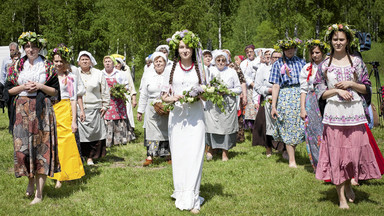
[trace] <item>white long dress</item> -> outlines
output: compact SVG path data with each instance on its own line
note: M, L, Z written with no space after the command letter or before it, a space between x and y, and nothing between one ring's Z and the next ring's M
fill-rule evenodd
M174 108L169 115L169 119L168 132L171 152L174 188L174 191L171 197L176 199L175 203L176 207L182 210L200 209L200 206L204 199L199 196L204 153L205 147L205 129L203 103L199 101L192 104L189 103L185 104L176 103ZM178 63L174 72L172 88L173 95L182 95L183 91L188 91L194 86L198 85L198 79L195 68L189 71L183 71ZM164 86L169 86L169 72L164 80Z

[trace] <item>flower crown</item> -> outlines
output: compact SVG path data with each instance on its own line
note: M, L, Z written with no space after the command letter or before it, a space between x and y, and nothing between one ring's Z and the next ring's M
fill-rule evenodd
M54 57L56 54L61 56L65 61L69 63L73 55L72 50L65 46L59 46L61 47L57 47L48 51L47 58L48 59L52 61L53 61Z
M198 48L201 46L200 42L200 38L191 31L185 30L181 31L177 31L172 37L173 38L169 38L165 41L167 41L169 45L172 50L176 50L178 47L181 40L185 43L188 47L193 49Z
M287 39L279 40L275 46L274 44L274 49L277 50L281 51L282 50L286 50L293 47L297 47L301 45L304 42L298 38L285 38Z
M47 40L43 38L43 36L39 34L36 34L36 32L32 32L31 31L27 32L24 32L19 36L18 41L19 45L22 46L23 46L29 42L34 43L36 44L39 49L40 47L40 49L45 47L47 43Z
M331 40L330 35L335 31L342 31L349 35L351 37L350 46L352 49L356 49L359 51L360 51L360 47L358 38L355 37L355 30L352 29L350 25L342 23L338 24L333 24L328 27L325 33L325 37L324 40L330 44L331 42Z
M312 46L318 46L323 53L326 54L330 48L329 44L325 42L320 40L321 39L310 39L305 42L305 47L308 51Z

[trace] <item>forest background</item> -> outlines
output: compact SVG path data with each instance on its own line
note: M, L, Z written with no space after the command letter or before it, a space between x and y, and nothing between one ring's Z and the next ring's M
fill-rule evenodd
M374 44L384 42L384 0L340 0L336 1L316 0L172 0L48 0L2 0L0 7L0 45L5 46L16 40L23 31L35 31L45 36L49 43L48 48L52 48L59 43L64 43L73 48L75 55L82 50L87 50L94 54L99 63L106 54L118 53L126 56L127 62L130 66L136 65L136 76L141 75L145 57L152 53L157 46L166 43L166 38L171 37L175 31L187 29L197 33L200 37L204 49L228 48L235 55L244 54L243 48L247 45L253 43L257 47L271 47L279 39L296 36L302 39L323 38L323 32L330 23L345 22L354 26L357 30L371 33Z
M244 47L252 43L259 47L271 47L279 39L296 36L302 39L323 38L323 32L329 24L344 22L351 24L359 31L372 33L372 49L362 53L365 62L380 61L381 86L384 80L384 0L246 0L113 0L0 0L0 46L6 46L11 42L16 40L23 31L35 31L45 36L49 43L47 48L52 48L59 43L65 43L74 50L75 55L82 50L87 50L93 53L99 63L97 67L101 70L103 56L116 53L126 56L128 65L136 67L136 87L139 86L145 58L177 30L188 29L198 34L205 49L227 48L235 55L244 55ZM8 120L6 114L1 114L0 119L0 189L0 215L187 215L191 213L178 211L169 196L173 188L172 179L172 168L160 159L150 168L141 168L146 152L143 143L142 122L135 122L137 139L135 143L123 146L117 146L108 150L108 154L93 167L85 166L86 176L79 180L63 184L60 190L54 189L55 182L49 180L44 190L45 195L44 204L31 207L27 205L31 200L22 196L28 182L27 178L13 178L13 156L12 136L7 132ZM364 182L354 190L358 198L349 211L339 210L336 190L332 184L324 184L315 179L304 144L299 145L296 154L299 169L288 169L286 161L278 153L266 160L265 149L252 147L250 133L246 131L246 141L230 151L230 161L223 164L218 156L212 161L204 163L201 194L206 200L202 210L203 215L382 215L384 208L384 180L373 180ZM384 126L372 130L380 148L384 153ZM375 91L376 80L371 78ZM372 101L377 104L376 94Z

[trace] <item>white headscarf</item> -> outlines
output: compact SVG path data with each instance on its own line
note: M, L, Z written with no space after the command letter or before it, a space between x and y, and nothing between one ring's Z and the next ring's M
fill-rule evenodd
M78 62L80 61L80 57L84 55L87 55L90 59L92 63L92 67L93 66L97 65L97 63L95 59L90 52L86 51L81 51L78 56L77 61Z
M204 56L207 52L208 53L212 55L212 52L209 50L203 50L202 53Z
M274 49L272 48L266 48L268 49L263 49L262 53L263 57L267 51L269 51L271 55L274 51Z
M167 63L168 59L167 58L163 52L154 52L151 57L152 62L154 62L156 58L160 56L161 57L165 60L165 63Z
M264 48L256 48L258 49L254 49L255 55L257 57L259 57L259 54L258 54L260 50L263 54L264 50Z
M115 58L115 60L123 66L125 66L125 61L124 63L123 59L119 58Z
M156 49L155 51L157 52L161 52L159 51L164 48L166 49L168 54L169 54L169 46L167 45L159 45Z
M220 56L224 56L226 60L226 63L229 64L228 55L227 53L221 50L214 50L212 53L213 57L211 63L211 64L215 65L216 58Z

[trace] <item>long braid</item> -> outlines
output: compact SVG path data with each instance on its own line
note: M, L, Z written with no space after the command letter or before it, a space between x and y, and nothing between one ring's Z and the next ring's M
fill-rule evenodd
M195 70L197 74L200 86L202 83L201 77L200 74L199 67L197 61L194 62L195 68Z
M347 50L347 55L352 68L353 68L353 64L352 60L348 51ZM353 75L354 77L354 81L357 81L358 80L358 76L355 70L354 69Z
M331 64L333 59L334 49L332 48L330 56L330 60L329 61L328 66L329 68ZM328 72L328 68L327 68L324 73L325 80L328 81L327 72Z
M176 54L173 59L173 65L170 73L169 84L172 85L173 81L174 72L177 64L178 62L178 57Z

